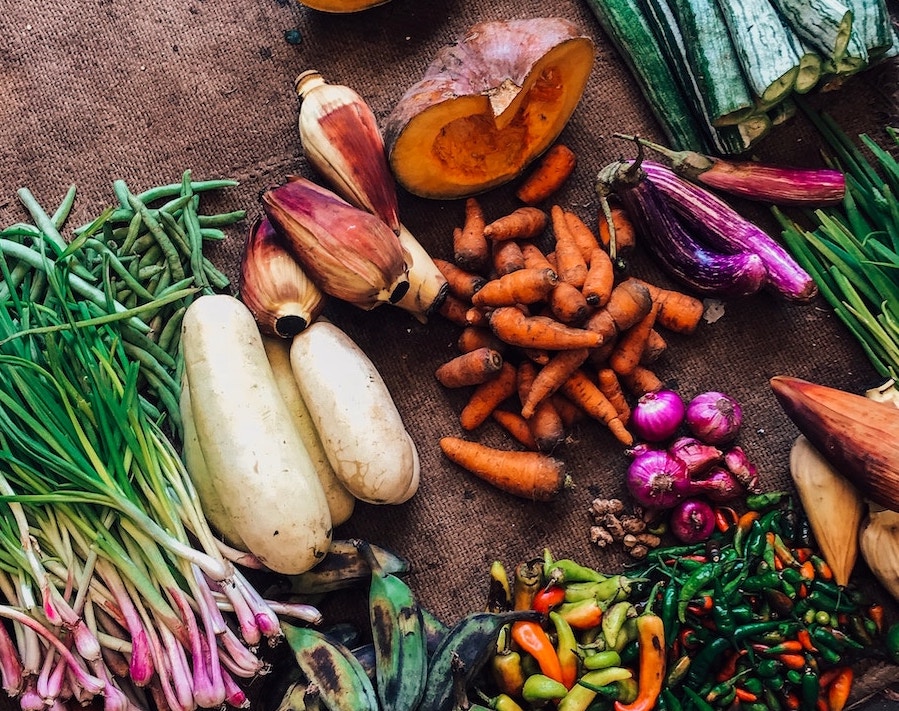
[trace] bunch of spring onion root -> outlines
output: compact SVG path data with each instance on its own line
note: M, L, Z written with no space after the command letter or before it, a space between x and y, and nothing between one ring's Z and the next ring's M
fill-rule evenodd
M46 233L58 231L59 214L49 216L32 203L39 224L14 230L31 234L27 244L14 243L11 232L4 231L0 263L6 284L0 307L0 555L0 680L3 690L27 709L59 708L96 701L108 709L242 706L247 702L240 680L256 676L265 665L256 652L258 645L281 635L279 616L310 622L320 617L313 607L269 602L250 583L210 531L191 482L175 448L163 429L166 419L146 388L146 356L137 350L136 333L147 333L143 313L158 313L172 294L147 299L130 309L113 297L114 280L91 285L92 272L79 257L78 240L63 248ZM193 282L175 291L183 299L197 289ZM96 234L96 225L80 233L82 237ZM106 267L114 255L103 252Z
M867 134L859 136L863 149L859 148L827 113L815 113L803 101L800 105L832 149L834 163L846 174L846 194L841 204L820 209L802 216L792 216L777 208L772 208L783 229L783 238L792 254L813 277L821 293L860 344L875 369L882 377L896 379L899 374L899 226L899 164L887 146L881 146ZM887 127L886 132L894 140L893 151L899 146L899 130Z

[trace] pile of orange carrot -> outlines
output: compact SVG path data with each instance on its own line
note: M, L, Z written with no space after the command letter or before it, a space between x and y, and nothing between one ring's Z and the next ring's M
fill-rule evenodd
M596 233L576 214L554 203L548 212L529 204L488 223L478 199L467 198L463 223L454 230L452 259L434 259L449 284L449 294L440 309L441 315L462 328L457 344L459 354L439 367L434 375L447 388L470 387L471 393L459 416L463 431L472 433L490 418L506 430L517 444L503 451L464 437L443 437L439 445L450 460L509 493L535 500L550 500L569 483L563 463L552 455L576 422L594 420L603 424L622 447L635 442L627 426L632 402L641 395L665 386L652 367L668 346L663 331L692 334L703 318L703 302L691 295L652 284L617 271L608 251L608 231L602 228L605 218L601 216ZM614 228L620 246L634 230L623 212L616 212ZM549 236L550 248L540 248Z

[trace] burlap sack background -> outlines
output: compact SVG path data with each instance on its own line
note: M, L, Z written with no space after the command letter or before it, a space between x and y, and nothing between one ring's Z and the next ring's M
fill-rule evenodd
M329 80L356 88L383 120L408 85L420 75L438 47L452 41L477 20L550 15L569 17L596 41L596 60L585 96L561 137L580 156L577 171L557 200L592 222L598 212L591 181L599 168L630 149L609 135L617 130L661 139L660 132L619 58L584 3L574 0L452 0L428 2L397 1L354 16L329 16L300 7L291 0L145 0L139 4L117 0L0 0L0 225L25 218L15 190L26 185L52 211L71 182L80 188L70 228L95 215L113 201L111 181L123 177L134 191L179 179L184 169L191 168L195 178L232 177L242 182L208 204L225 209L246 208L251 218L260 213L258 193L293 173L309 174L295 128L297 109L292 80L301 71L315 67ZM527 503L494 490L449 464L436 446L439 436L462 434L457 417L467 393L442 390L433 377L434 368L454 355L457 328L436 317L424 325L390 306L369 313L334 302L327 313L356 339L380 368L421 454L422 486L414 500L400 507L358 506L355 516L334 535L360 536L395 549L412 560L411 582L424 604L447 622L483 605L488 565L497 558L509 567L550 547L557 556L573 556L588 564L611 568L625 561L618 553L601 552L589 544L587 506L596 495L621 495L626 458L602 427L581 424L557 454L567 462L577 486L551 504ZM656 371L687 397L713 387L731 393L744 403L746 422L740 442L760 469L765 487L786 486L788 447L797 433L771 395L768 378L783 373L858 392L878 381L861 352L822 301L795 305L764 294L726 305L724 317L690 337L671 337L669 351ZM810 99L833 114L851 134L866 130L880 140L884 124L899 122L896 88L899 66L893 61L859 75L838 91ZM401 217L434 256L449 258L451 229L462 222L462 203L423 200L401 192ZM765 138L754 155L794 165L820 166L819 140L800 115ZM233 278L246 226L240 224L211 256ZM488 218L515 206L509 187L482 196ZM331 620L358 613L362 602L350 593L325 604ZM652 260L643 255L633 263L637 274L665 283ZM472 436L497 444L507 441L499 431L487 424ZM736 202L747 213L773 229L767 209Z

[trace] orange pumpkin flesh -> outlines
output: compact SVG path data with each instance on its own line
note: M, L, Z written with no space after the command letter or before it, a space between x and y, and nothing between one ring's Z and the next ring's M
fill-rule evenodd
M385 4L390 0L299 0L300 4L319 11L333 13L349 13L358 12L373 7Z
M537 18L522 20L476 23L462 40L439 51L423 78L404 94L386 121L384 133L392 169L399 183L411 193L427 198L454 199L478 194L514 179L559 136L582 96L594 60L593 40L581 34L575 25L561 18Z

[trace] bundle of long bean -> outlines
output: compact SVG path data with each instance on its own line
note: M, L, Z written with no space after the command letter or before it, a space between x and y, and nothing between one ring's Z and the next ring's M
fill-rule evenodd
M178 343L181 317L190 301L199 293L225 289L230 281L203 253L203 244L225 238L223 228L244 218L243 210L208 215L200 213L200 196L208 192L237 185L236 181L223 179L194 181L186 170L180 183L164 184L134 195L123 180L114 181L113 189L119 204L102 212L96 219L75 229L72 241L67 241L62 233L75 199L75 185L69 189L59 207L49 215L26 187L17 192L33 223L16 223L0 231L0 271L5 279L0 286L0 302L27 291L27 298L37 304L53 296L48 290L48 274L57 263L66 267L71 288L87 302L91 317L126 312L132 317L119 323L125 350L141 364L140 373L147 395L144 406L154 406L166 414L173 430L180 435Z
M800 104L834 151L836 166L845 171L847 190L843 205L817 210L809 216L813 229L807 229L776 207L773 212L783 227L783 237L789 249L816 281L823 296L860 344L877 372L885 378L899 378L899 197L899 162L883 147L865 133L858 138L874 159L870 161L829 115L816 113ZM899 148L899 130L887 127L887 133Z
M0 628L0 680L5 691L20 700L23 708L44 708L103 695L105 709L146 708L148 693L160 708L183 709L245 704L238 680L256 675L264 665L250 648L281 633L278 613L309 622L318 618L316 609L303 605L280 605L264 600L229 559L209 529L190 480L175 449L143 404L138 385L143 365L132 357L117 325L139 316L138 310L95 316L96 304L80 295L64 257L52 267L26 274L17 290L0 305L0 508L0 616L12 622ZM29 297L38 274L46 278L46 290L39 301ZM151 300L143 308L159 311L159 305Z

